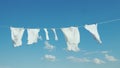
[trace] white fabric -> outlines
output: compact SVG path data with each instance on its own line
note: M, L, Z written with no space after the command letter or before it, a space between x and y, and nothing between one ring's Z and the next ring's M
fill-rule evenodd
M78 47L78 46L80 42L80 33L78 27L70 27L68 28L61 28L62 31L66 39L67 47L68 50L71 51L75 51L76 52L80 50Z
M52 30L55 36L55 40L58 40L58 38L55 28L52 28Z
M22 45L22 40L23 34L25 30L24 28L18 28L10 27L11 33L11 37L14 44L14 47L17 47Z
M101 45L102 42L99 35L97 28L97 24L94 24L90 25L85 25L84 28L90 32Z
M37 42L39 38L39 33L40 29L27 29L28 35L28 43L26 44L30 44L37 43Z
M49 37L47 28L44 28L44 29L46 36L46 40L49 40Z

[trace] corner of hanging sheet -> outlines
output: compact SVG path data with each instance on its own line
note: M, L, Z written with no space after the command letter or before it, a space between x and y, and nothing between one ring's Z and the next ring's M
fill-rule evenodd
M95 23L96 27L98 24L99 23Z
M102 45L102 41L100 41L99 44Z

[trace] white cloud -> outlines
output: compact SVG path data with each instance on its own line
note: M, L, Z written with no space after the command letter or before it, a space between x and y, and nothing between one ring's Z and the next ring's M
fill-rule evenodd
M109 61L113 61L113 62L118 60L113 56L111 56L107 54L105 54L105 58Z
M45 49L50 50L52 50L56 47L52 45L47 41L45 41L44 45L45 43Z
M90 60L86 58L79 58L72 56L67 57L68 60L75 62L90 62Z
M94 58L93 61L93 63L100 64L106 63L102 60L97 58Z
M55 61L56 59L56 57L55 56L46 54L44 57L44 59L51 61Z

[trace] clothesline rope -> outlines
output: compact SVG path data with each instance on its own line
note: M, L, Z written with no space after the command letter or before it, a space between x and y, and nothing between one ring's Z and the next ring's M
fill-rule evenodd
M91 23L94 24L104 24L113 23L114 22L115 23L119 23L114 21L120 21L120 19L112 19L114 20L110 20L97 23ZM0 28L10 28L12 26L0 26ZM79 25L81 26L76 26L74 27L79 27L80 28L85 26L83 25ZM65 28L67 27L62 27L60 28L54 28L57 29ZM54 27L50 28L46 28L48 29L52 29ZM24 27L23 28L27 29L28 28ZM69 27L69 26L68 25L68 27ZM22 28L23 27L21 27L21 28Z
M110 23L114 21L119 21L120 19L113 19L115 20L110 20L102 22L90 24L86 24L82 26L83 25L79 26L67 27L54 28L54 29L53 32L54 30L54 38L56 41L55 37L55 33L56 31L55 29L59 29L61 29L61 30L63 33L66 39L67 49L67 50L76 52L79 51L79 47L78 46L80 42L80 33L79 28L82 27L84 28L92 34L97 41L101 44L102 42L99 35L97 28L98 23L99 24L103 24ZM27 30L28 36L28 40L27 38L28 42L27 44L29 45L32 44L37 43L41 35L39 35L40 30L41 28L40 28L36 29L35 27L35 29L29 28L20 28L16 27L18 28L14 27L9 27L11 31L11 36L14 46L15 47L22 46L22 38L25 30ZM45 34L46 38L46 40L49 40L49 36L48 29L52 30L53 28L42 28L42 29L44 29ZM56 36L57 38L57 33Z
M112 23L116 21L120 21L120 19L113 19L115 20L110 20L97 23L91 23L94 24L100 24L98 25L102 24L105 24ZM82 25L77 27L81 28L79 27L84 27L84 25Z
M112 23L116 21L120 21L120 19L113 19L115 20L110 20L102 22L96 23L99 24L103 24Z

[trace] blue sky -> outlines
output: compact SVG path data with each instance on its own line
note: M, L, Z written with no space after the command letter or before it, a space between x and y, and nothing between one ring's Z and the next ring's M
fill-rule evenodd
M90 33L83 28L79 28L81 35L81 41L79 45L80 51L78 52L71 52L64 50L67 46L63 34L59 28L57 32L59 40L57 41L54 40L54 36L52 32L49 30L50 40L48 41L50 45L55 47L55 48L51 50L45 49L45 35L43 30L42 29L45 28L54 28L52 27L58 28L72 26L79 26L87 24L98 23L105 21L116 19L120 19L120 1L118 0L0 0L0 68L52 68L81 68L79 67L88 68L119 68L120 66L120 60L119 62L120 56L119 51L120 45L120 41L119 43L120 37L120 33L119 29L120 25L119 21L113 22L108 24L104 24L98 25L98 27L99 33L103 42L101 45L97 43L97 41L92 37ZM23 40L23 46L14 48L11 38L11 33L9 27L11 26L17 27L34 28L41 28L41 33L40 31L41 36L42 34L43 40L39 40L39 42L35 44L31 45L27 45L27 31L24 32ZM48 60L50 59L45 58L45 55L50 55L53 57L54 61ZM100 64L96 64L94 61L99 59Z

